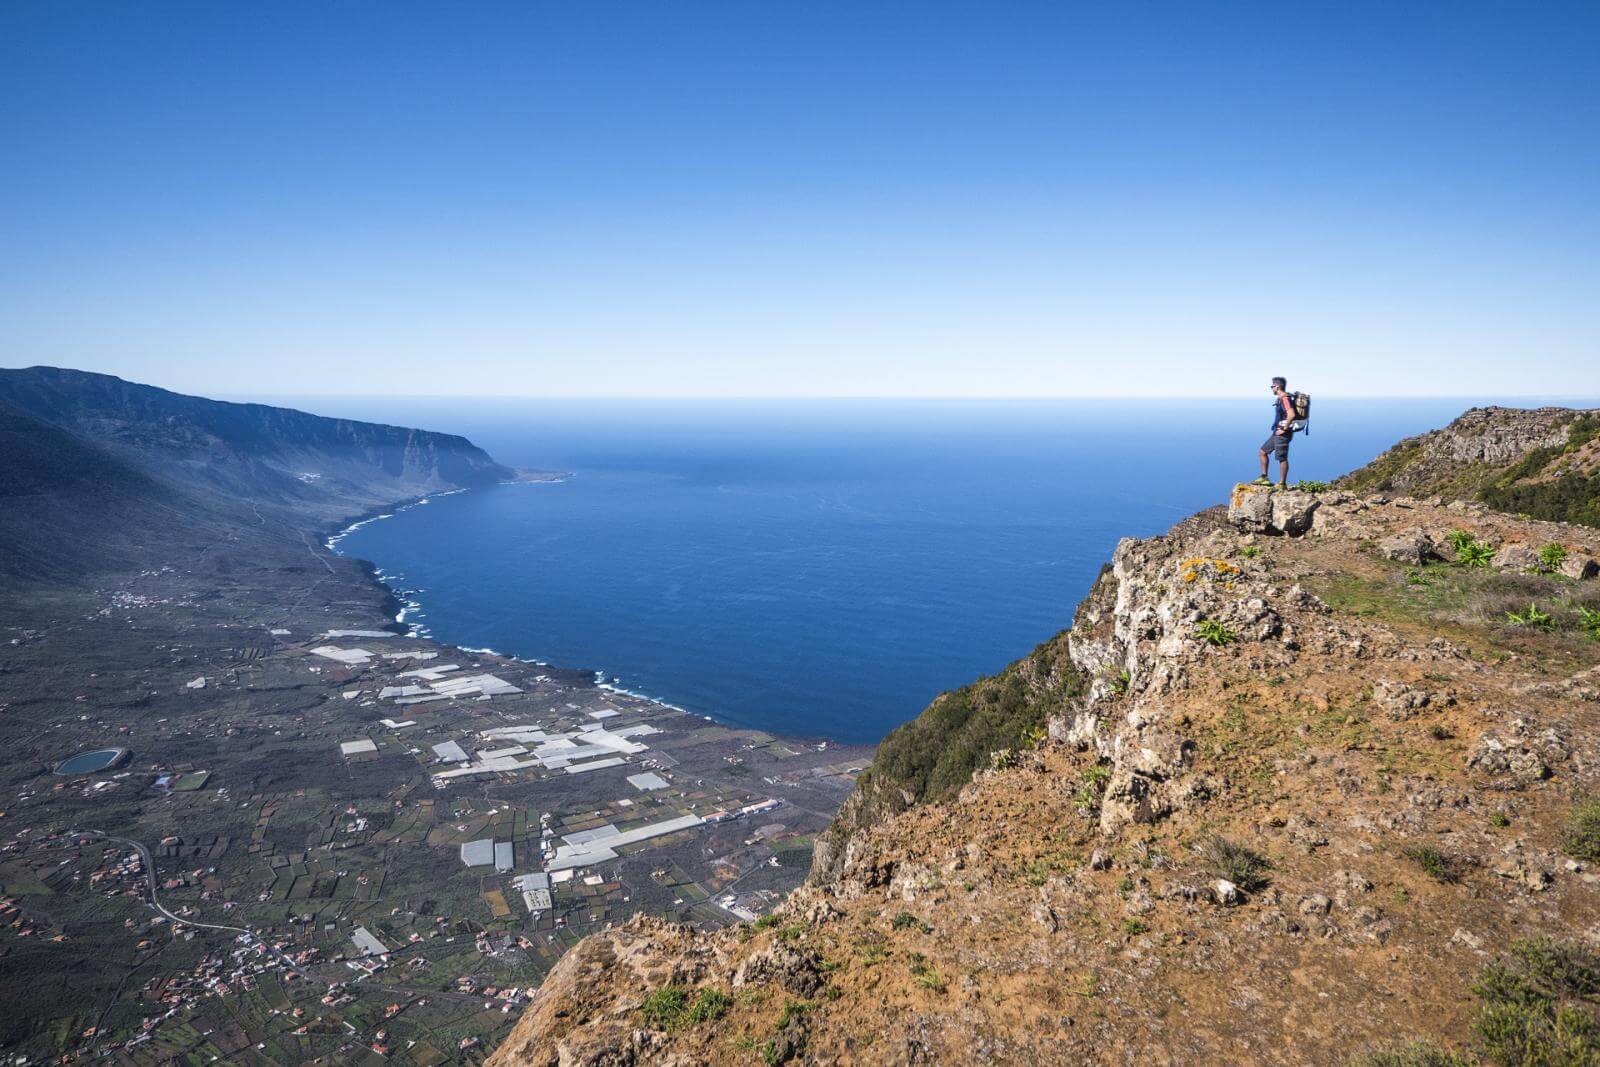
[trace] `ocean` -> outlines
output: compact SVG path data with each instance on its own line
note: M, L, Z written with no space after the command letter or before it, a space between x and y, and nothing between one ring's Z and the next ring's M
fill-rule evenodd
M516 484L439 496L352 531L337 543L338 552L370 560L410 604L405 619L446 642L602 672L610 683L728 723L799 736L874 743L941 692L996 671L1070 624L1072 612L1121 537L1152 535L1199 509L1224 502L1233 482L1253 478L1272 410L1267 394L1252 401L494 401L302 398L286 402L317 412L462 433L510 466L571 471L565 482ZM1470 400L1318 400L1311 434L1294 441L1292 477L1326 480L1365 462L1402 437L1447 423Z

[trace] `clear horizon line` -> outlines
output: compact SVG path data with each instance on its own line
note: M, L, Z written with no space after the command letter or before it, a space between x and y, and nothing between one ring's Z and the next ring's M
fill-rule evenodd
M292 392L224 393L212 394L218 398L239 399L258 397L336 400L348 399L507 400L564 400L763 401L905 401L909 402L982 401L1029 402L1064 400L1258 400L1263 394L1047 394L1023 396L1004 394L931 395L875 394L685 394L509 393L306 393ZM1314 393L1318 398L1342 400L1485 400L1490 394L1454 393ZM1600 399L1600 394L1500 393L1491 394L1500 401L1588 401Z

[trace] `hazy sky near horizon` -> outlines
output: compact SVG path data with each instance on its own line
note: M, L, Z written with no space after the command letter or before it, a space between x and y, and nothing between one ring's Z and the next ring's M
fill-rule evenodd
M1600 4L728 4L98 3L10 0L0 14L0 364L79 366L195 393L801 396L1241 395L1259 392L1272 372L1329 395L1592 395L1600 373Z

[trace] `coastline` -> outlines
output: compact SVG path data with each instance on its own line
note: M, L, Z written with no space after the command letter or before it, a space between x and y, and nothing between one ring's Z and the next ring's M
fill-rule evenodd
M537 656L509 653L488 647L467 647L434 634L426 624L406 621L407 615L424 614L422 602L394 584L395 575L387 574L373 561L341 552L338 546L348 535L366 526L428 504L431 499L464 494L484 487L465 487L415 496L387 506L373 507L334 529L319 531L316 536L326 551L360 566L367 579L383 593L385 613L391 617L381 626L399 635L424 640L468 654L487 655L557 673L570 681L580 677L591 687L629 697L731 729L769 732L765 728L689 708L652 694L607 681L608 671L604 668L562 666ZM783 734L772 734L799 743L829 747L874 749L875 745L844 741L822 734ZM495 484L558 484L576 476L573 472L518 471L524 476Z

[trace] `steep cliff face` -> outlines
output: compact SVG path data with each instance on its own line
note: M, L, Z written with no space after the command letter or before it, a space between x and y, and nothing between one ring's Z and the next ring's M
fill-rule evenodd
M493 1064L1123 1062L1335 1063L1417 1039L1507 1062L1592 1062L1597 1052L1593 942L1600 939L1600 807L1594 803L1600 730L1600 532L1495 513L1483 505L1351 492L1275 493L1240 486L1230 502L1149 540L1127 540L1044 661L1057 682L1022 686L1047 711L1045 736L998 754L953 796L936 803L856 801L817 876L767 922L708 935L644 920L585 940L560 963Z
M22 370L0 370L0 401L35 419L100 447L156 479L194 491L248 499L335 516L422 493L495 483L515 476L463 437L407 428L321 417L285 408L223 402L175 393L105 375L36 366Z
M1549 407L1536 409L1491 408L1471 409L1446 427L1402 441L1368 465L1340 479L1339 486L1357 490L1399 491L1418 497L1479 500L1499 510L1545 519L1600 526L1600 411Z
M188 559L244 529L301 542L304 531L424 493L491 484L520 474L498 464L464 438L405 428L324 418L282 408L224 403L170 392L104 375L38 367L0 372L0 572L10 583L42 589L80 584L96 575Z

